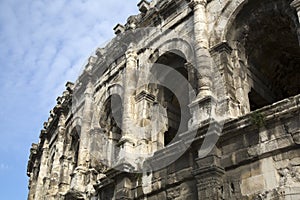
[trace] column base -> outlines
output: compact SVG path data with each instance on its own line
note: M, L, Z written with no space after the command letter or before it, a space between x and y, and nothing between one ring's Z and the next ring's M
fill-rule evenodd
M197 99L189 105L192 116L191 120L189 122L189 129L190 129L201 126L208 123L212 120L216 118L216 112L215 107L216 109L217 100L212 96L206 96L206 97L199 99Z

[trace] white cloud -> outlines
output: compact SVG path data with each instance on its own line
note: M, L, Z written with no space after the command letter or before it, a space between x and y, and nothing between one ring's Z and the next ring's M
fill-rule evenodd
M23 119L25 113L31 115L36 115L36 109L43 114L34 117L44 117L55 103L55 98L63 92L65 82L69 80L74 81L79 74L80 70L92 52L100 45L114 36L112 29L117 22L124 23L129 14L137 14L136 5L139 1L109 0L111 1L97 0L76 0L72 1L62 0L45 1L39 0L5 0L0 2L0 64L1 69L0 78L0 90L4 97L0 101L1 105L6 105L0 120L4 120L2 116L6 117L8 122L7 126L14 120L21 120L26 125L25 128L37 126L31 124L30 118ZM9 131L10 137L17 137L21 134L16 131ZM23 105L27 105L23 110L19 110ZM0 135L7 134L4 130ZM38 127L43 127L41 122ZM38 129L37 132L33 135L38 135Z
M24 176L11 176L11 173L3 173L2 180L19 179L12 181L14 185L10 188L15 188L15 183L19 183L18 194L8 190L1 194L12 199L22 199L26 194L27 180L25 176L25 169L30 147L30 143L38 141L39 130L42 126L42 122L47 120L49 110L54 106L56 97L63 92L65 82L69 80L75 81L83 65L94 50L114 35L112 29L116 23L124 23L129 14L137 14L136 5L139 1L109 0L54 0L50 1L40 0L0 0L0 7L0 107L0 127L1 131L0 150L0 155L3 162L10 165L0 164L0 170L12 170L24 174ZM7 186L7 181L0 186Z

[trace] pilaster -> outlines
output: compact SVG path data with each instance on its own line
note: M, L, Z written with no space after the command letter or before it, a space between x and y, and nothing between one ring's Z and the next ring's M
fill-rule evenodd
M56 112L59 116L59 118L57 130L57 138L55 146L55 154L53 162L52 167L50 178L50 187L48 192L50 196L54 197L53 198L57 196L61 179L61 171L63 168L61 161L61 159L63 156L64 148L65 128L65 123L66 119L62 109L59 105L59 108L57 108Z
M220 165L220 150L216 148L209 154L209 155L203 158L200 158L196 159L197 166L198 168L194 170L194 174L196 178L197 182L198 198L200 200L205 199L209 200L224 199L223 194L223 177L225 173L225 171Z
M133 148L135 145L135 132L133 128L136 124L134 122L135 117L134 114L134 98L136 90L136 84L137 80L136 76L137 64L137 53L132 44L131 44L128 49L126 53L126 62L125 75L123 81L124 90L123 103L123 107L122 132L122 137L120 140L120 145L121 147L119 161L123 163L124 162L130 162L131 158L130 154L133 152Z
M79 151L78 156L78 165L71 176L71 187L70 185L71 191L72 191L82 195L84 194L86 189L89 172L90 156L89 152L90 150L90 130L92 118L93 92L93 84L92 84L89 79L88 81L85 92L84 93L84 99L85 99L83 111L82 116L82 125L80 135Z
M136 79L137 59L137 54L136 50L131 47L131 45L126 53L126 61L125 76L123 80L124 91L124 95L123 104L124 102L123 109L124 107L123 115L122 128L125 133L123 134L129 134L130 130L130 123L131 125L133 121L133 117L132 104L134 99L134 95L136 88Z
M217 68L213 71L217 71L217 72L214 78L214 83L215 93L218 98L218 106L219 104L218 110L220 110L225 114L233 118L240 116L240 111L236 95L237 88L234 87L237 85L234 81L241 77L235 77L234 73L234 69L231 60L232 49L227 42L222 42L209 50L213 58Z
M93 112L92 108L93 98L92 100L93 90L93 86L91 82L88 82L86 88L84 95L85 101L82 116L82 123L79 148L78 162L78 166L85 167L87 168L89 165L89 135L92 118L92 112Z
M47 164L49 155L49 144L47 139L45 139L42 149L42 153L40 163L40 168L38 176L37 185L36 183L36 188L35 199L43 199L44 195L44 179L47 178L47 174L48 168Z
M193 90L194 91L189 91L189 102L193 101L195 97L195 96L197 93L198 92L197 87L197 77L196 72L194 67L191 63L187 62L186 64L185 62L185 68L187 69L188 73L188 81L191 86Z
M134 167L129 164L125 163L121 163L123 164L118 165L111 169L107 171L104 178L102 178L96 186L96 189L99 193L100 198L106 199L107 198L112 199L129 200L133 199L133 195L132 191L134 184L135 174L133 173Z
M148 125L149 124L150 112L151 107L154 102L155 98L154 95L151 94L145 86L138 94L137 94L135 99L137 107L138 107L138 115L139 125L143 127Z
M66 123L66 119L65 115L62 110L61 117L60 115L58 126L58 140L56 144L58 155L56 156L60 158L58 159L59 163L59 167L57 170L59 179L58 180L58 185L59 193L62 194L66 193L69 187L69 176L68 172L69 168L69 161L66 155L64 155L64 151L66 143L65 138L66 140L66 129L65 125Z

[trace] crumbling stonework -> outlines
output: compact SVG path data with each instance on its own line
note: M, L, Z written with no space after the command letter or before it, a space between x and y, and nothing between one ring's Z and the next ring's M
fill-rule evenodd
M29 187L28 200L57 199L73 200L86 199L100 200L117 199L147 199L152 200L175 199L209 199L213 200L230 199L285 200L300 199L300 59L299 36L300 0L280 0L154 0L150 2L142 0L138 5L140 11L138 15L129 17L125 25L118 24L114 29L116 36L106 47L97 49L95 55L90 57L84 71L75 84L68 82L62 96L57 98L57 104L50 113L49 118L41 132L39 144L32 144L28 165Z

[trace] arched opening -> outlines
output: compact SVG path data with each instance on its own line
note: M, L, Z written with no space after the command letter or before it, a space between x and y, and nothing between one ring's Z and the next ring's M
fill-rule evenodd
M75 170L75 169L78 165L78 161L79 147L80 131L81 131L80 127L75 127L72 131L70 135L71 135L71 142L70 151L72 152L73 158L72 162L73 164L73 170Z
M118 144L122 136L121 126L123 110L121 97L117 95L111 95L106 101L103 106L103 109L101 113L99 122L100 126L105 134L107 135L108 139L110 142L110 146L108 146L108 158L112 161L110 162L116 161L117 158L119 154L120 148Z
M51 174L53 170L53 165L55 156L55 152L52 152L51 157L50 156L48 167L49 165L48 170L48 174Z
M283 99L296 95L300 93L300 51L297 33L297 29L299 24L297 15L295 11L290 5L291 1L273 0L265 0L263 1L251 1L243 6L236 18L227 36L227 40L236 50L239 58L238 62L241 67L244 65L247 76L247 80L242 80L242 84L248 84L249 86L246 96L248 97L250 110L255 110Z
M182 55L177 52L167 52L158 58L156 63L162 66L167 66L173 69L183 77L186 81L182 82L174 77L174 72L170 71L169 73L162 73L159 71L159 67L155 70L151 72L156 75L160 82L157 86L158 92L157 96L157 100L166 110L168 120L167 125L167 130L164 134L163 141L164 146L168 145L175 141L176 141L178 133L184 132L188 130L188 121L191 116L188 105L189 103L189 99L188 76L188 72L185 66L186 62L187 62L183 55ZM174 86L170 88L164 87L170 83ZM180 94L180 97L176 96L176 94Z

